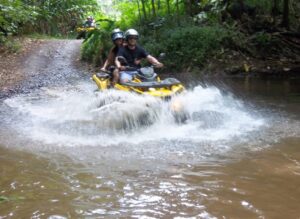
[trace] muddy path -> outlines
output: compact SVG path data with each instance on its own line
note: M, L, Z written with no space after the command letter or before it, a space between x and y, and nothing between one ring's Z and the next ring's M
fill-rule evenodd
M58 85L66 83L70 83L71 78L74 80L79 77L83 77L88 76L87 66L83 66L83 64L80 60L80 46L83 41L73 40L43 40L39 41L24 42L24 49L18 54L1 54L1 59L0 63L2 67L0 71L0 75L1 79L0 84L0 98L8 97L16 93L25 93L30 91L50 84L54 84Z

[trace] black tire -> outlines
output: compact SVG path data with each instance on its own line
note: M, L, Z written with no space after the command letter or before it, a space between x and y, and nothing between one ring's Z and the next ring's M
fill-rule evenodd
M76 39L81 39L81 38L85 39L85 34L86 36L85 31L83 31L81 32L77 35Z

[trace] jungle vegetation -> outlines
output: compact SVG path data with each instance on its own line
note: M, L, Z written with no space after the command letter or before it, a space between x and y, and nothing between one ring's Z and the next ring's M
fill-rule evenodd
M299 53L300 46L299 42L300 34L300 2L295 0L112 0L113 8L120 13L113 16L101 11L101 1L91 0L67 0L63 1L51 0L1 0L0 7L0 42L4 42L9 33L16 35L38 33L66 37L75 31L75 27L79 25L87 14L93 14L98 21L98 29L92 32L84 42L82 48L82 58L92 62L96 65L101 65L112 45L110 38L110 33L113 29L118 27L124 30L131 28L137 29L141 35L140 43L155 56L162 52L168 54L165 63L170 67L179 69L202 68L210 58L220 59L229 51L236 51L246 56L261 58L275 56L279 54L292 58ZM180 59L180 66L177 65Z
M60 37L67 37L73 34L76 27L88 13L94 13L99 12L99 6L96 0L65 0L61 1L53 0L0 0L0 46L3 45L14 47L11 36L19 36L31 34L39 34Z
M194 68L198 69L208 64L206 60L215 59L226 59L234 50L238 56L253 57L259 59L267 59L278 56L288 57L294 59L300 48L299 40L300 34L300 2L293 0L133 0L113 0L115 9L119 11L120 15L111 26L105 26L96 34L91 36L83 45L83 58L92 61L96 64L101 63L106 55L108 48L112 45L109 39L109 33L114 28L119 27L123 30L130 28L134 28L138 30L141 36L140 43L155 56L162 52L167 54L165 62L169 68L180 70L189 70ZM94 54L86 51L92 51L92 48L97 48L98 54ZM102 35L101 43L98 43L99 38L99 34Z

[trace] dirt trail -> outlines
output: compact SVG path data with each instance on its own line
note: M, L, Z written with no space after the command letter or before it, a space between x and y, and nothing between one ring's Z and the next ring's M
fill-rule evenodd
M77 71L78 66L80 66L79 62L80 56L80 49L81 41L75 40L38 40L34 41L25 42L24 49L18 55L12 54L10 55L0 54L0 79L0 97L8 96L14 93L43 86L50 82L55 83L55 81L59 82L63 81L68 77L72 76L72 72Z

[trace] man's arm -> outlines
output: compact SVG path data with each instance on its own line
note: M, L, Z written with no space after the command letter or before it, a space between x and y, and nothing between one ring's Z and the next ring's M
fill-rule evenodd
M162 66L164 65L160 62L154 57L150 55L149 55L146 57L147 61L148 61L153 65L158 68L164 67Z
M120 48L119 49L115 58L115 64L116 68L122 71L123 70L125 70L125 67L121 65L123 64L118 60L120 59L118 58L123 56L123 49L122 47Z
M116 56L115 61L116 68L120 69L121 68L121 64L119 60L118 61L118 56Z
M118 58L120 57L118 56L116 56L115 61L116 68L120 70L121 71L122 71L126 70L126 66L122 66L122 65Z

